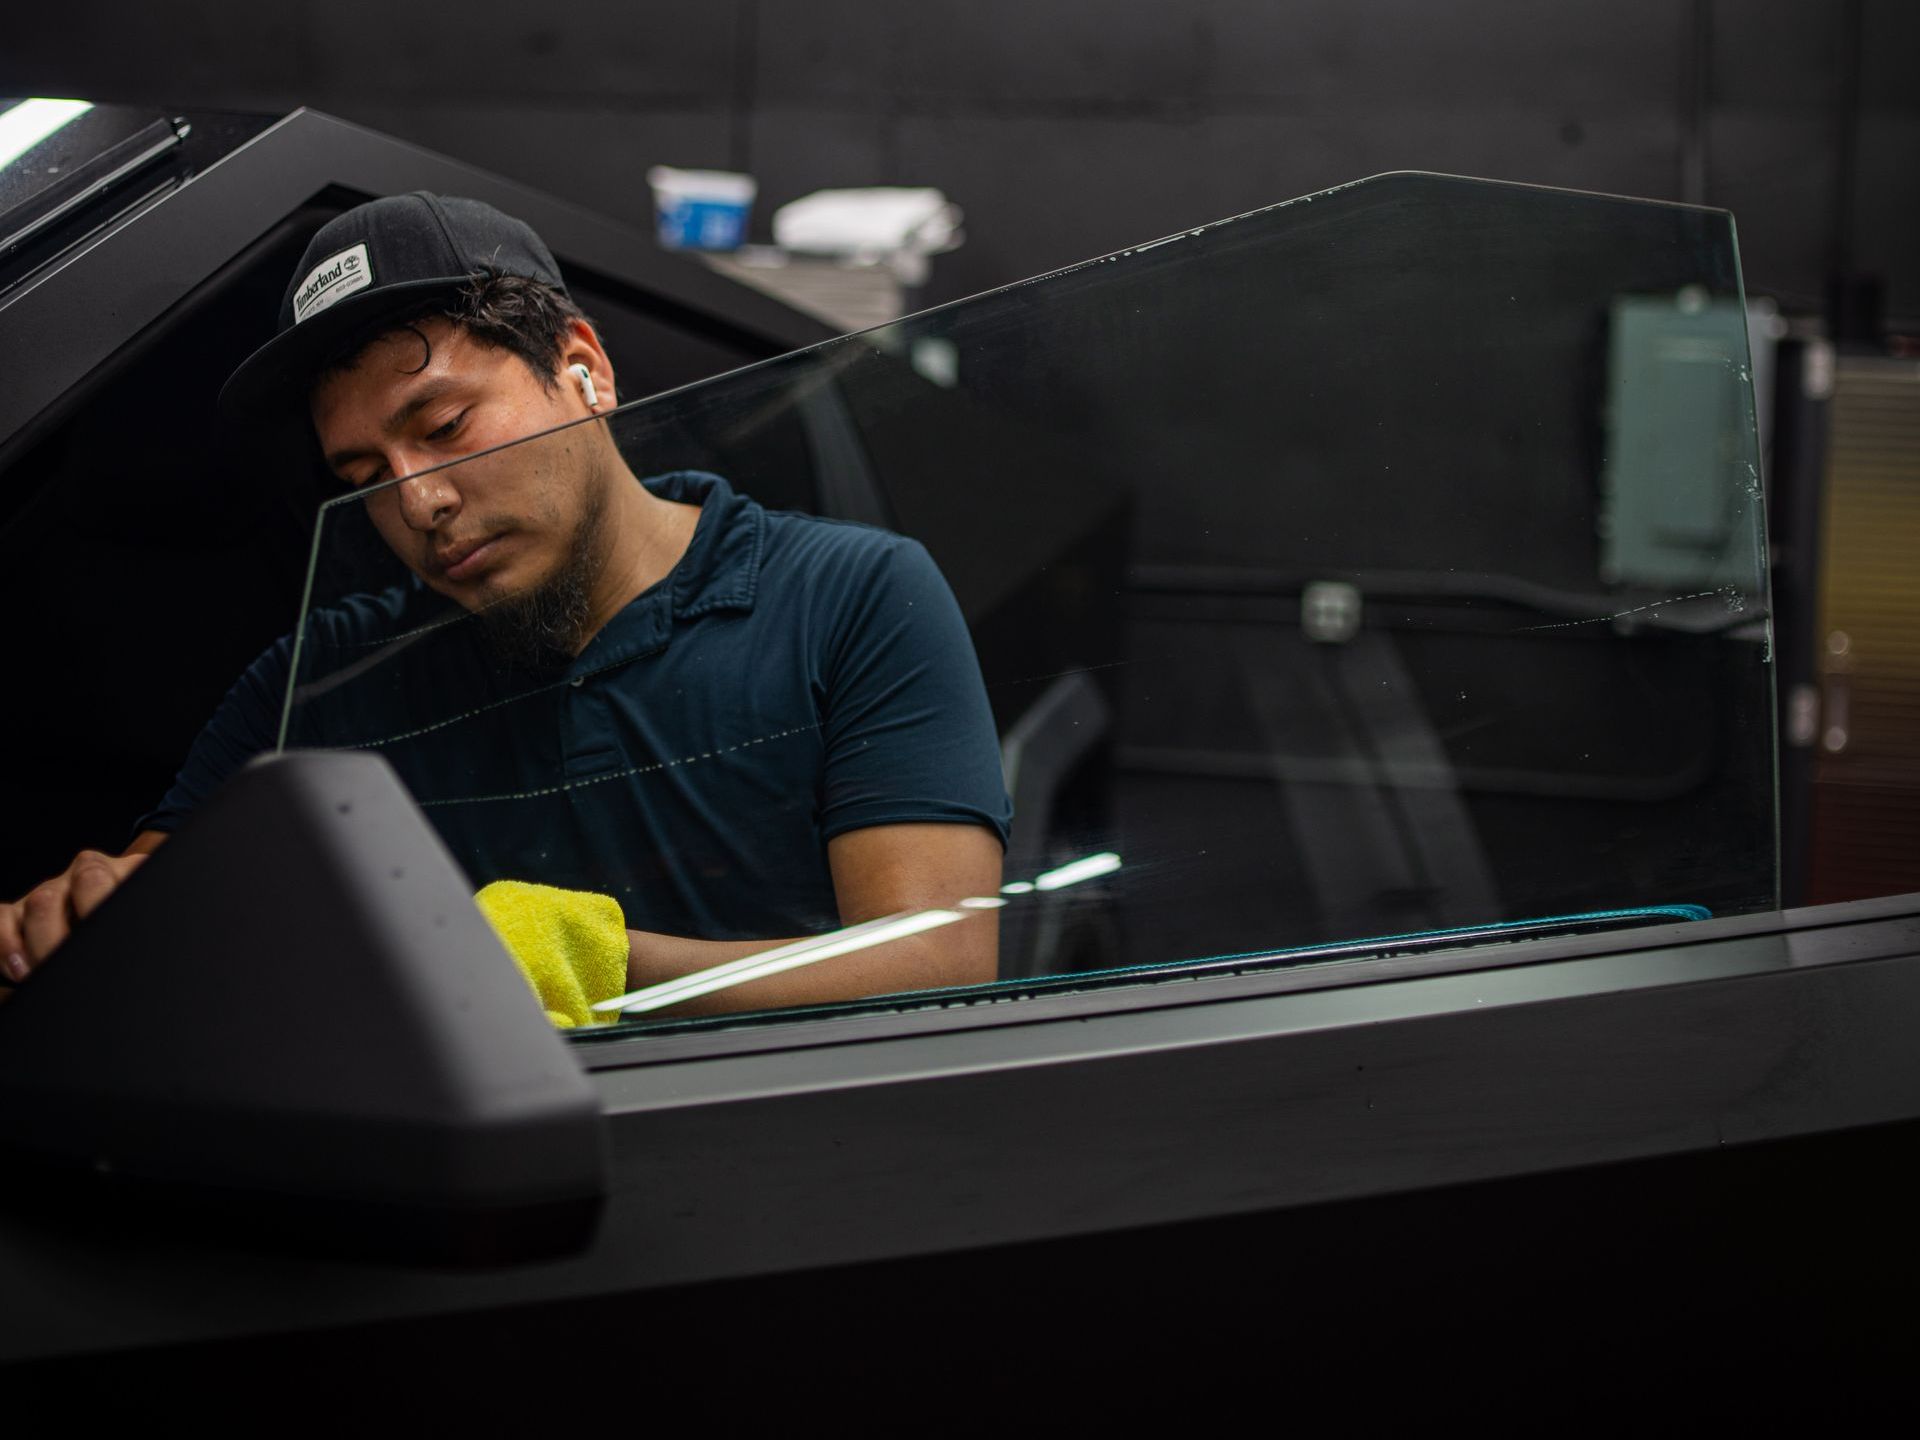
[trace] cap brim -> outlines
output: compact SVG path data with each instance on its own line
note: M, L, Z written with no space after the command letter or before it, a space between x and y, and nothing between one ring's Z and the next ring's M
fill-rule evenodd
M243 361L228 378L219 395L218 408L228 419L255 423L282 419L304 412L312 381L320 366L357 333L371 329L386 315L398 316L441 293L451 295L470 283L467 276L396 282L341 301L276 336Z

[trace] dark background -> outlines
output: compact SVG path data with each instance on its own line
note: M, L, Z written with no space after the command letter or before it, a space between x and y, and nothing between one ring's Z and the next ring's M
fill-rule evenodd
M1820 313L1836 274L1879 275L1894 329L1920 330L1920 186L1920 8L1904 0L1348 0L1028 3L1024 0L807 0L594 0L393 4L393 0L202 1L194 5L90 4L40 9L0 50L0 92L280 110L304 103L391 132L630 220L649 215L645 169L654 163L747 169L761 180L760 231L774 206L821 186L939 184L968 212L967 246L937 262L925 299L946 300L1209 220L1384 170L1426 169L1727 206L1737 214L1748 287L1799 313Z

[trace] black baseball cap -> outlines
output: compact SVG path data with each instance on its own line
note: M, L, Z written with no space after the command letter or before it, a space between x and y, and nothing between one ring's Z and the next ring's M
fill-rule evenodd
M280 305L275 337L245 360L228 379L218 400L222 412L238 420L280 419L305 402L315 371L353 336L374 332L383 318L398 317L442 295L451 296L480 271L520 276L566 290L551 252L528 225L478 200L416 192L373 200L352 209L325 224L308 244Z

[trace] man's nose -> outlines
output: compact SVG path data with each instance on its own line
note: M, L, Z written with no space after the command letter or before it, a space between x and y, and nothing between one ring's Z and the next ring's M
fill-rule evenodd
M399 498L402 515L409 527L422 531L431 531L458 513L460 506L459 492L449 477L441 472L402 478L395 488Z

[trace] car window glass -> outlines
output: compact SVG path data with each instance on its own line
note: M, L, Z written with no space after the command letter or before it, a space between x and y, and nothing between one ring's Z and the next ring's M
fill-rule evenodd
M963 933L995 935L996 979L955 989L939 972L869 966L904 1003L956 1003L1121 976L1130 984L1204 963L1319 964L1404 944L1491 945L1519 933L1752 911L1776 904L1772 700L1758 461L1733 223L1723 212L1436 176L1392 174L1205 227L685 388L330 502L321 512L281 742L372 750L391 762L477 886L507 878L614 898L629 927L744 948L733 972L640 996L621 1028L680 1023L758 992L787 1005L849 1002L832 976ZM600 454L655 499L702 508L689 558L574 653L529 651L511 621L567 517ZM990 788L1003 785L1013 813L999 880L877 917L834 913L833 837L928 823L997 834ZM507 537L465 588L431 566L494 534Z

